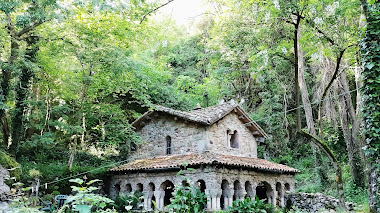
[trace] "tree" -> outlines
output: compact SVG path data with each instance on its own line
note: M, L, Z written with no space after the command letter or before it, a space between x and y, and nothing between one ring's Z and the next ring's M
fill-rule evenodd
M39 26L52 19L55 15L54 11L58 6L55 0L22 1L20 0L13 1L5 0L0 3L0 10L5 16L2 20L7 30L7 42L9 42L9 58L1 63L2 73L1 86L2 106L0 110L0 117L3 132L3 141L5 145L8 145L11 134L10 129L12 132L12 142L10 146L10 151L15 155L19 143L22 138L22 130L23 128L21 116L25 108L25 100L27 96L28 87L35 68L33 66L38 48L36 44L38 40L37 36L33 33ZM12 123L9 122L6 114L7 102L11 89L11 81L13 77L17 77L16 84L20 85L16 88L16 97L15 114L12 119ZM22 50L25 41L28 50L24 51Z

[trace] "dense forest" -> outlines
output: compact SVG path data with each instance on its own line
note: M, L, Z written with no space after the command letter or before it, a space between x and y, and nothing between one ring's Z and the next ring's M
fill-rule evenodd
M12 186L22 183L26 187L39 182L41 196L70 192L70 178L107 179L109 168L126 162L131 146L142 143L130 123L143 113L157 104L180 110L192 110L198 102L203 108L234 99L270 136L259 149L259 157L296 168L301 171L296 177L297 192L321 192L356 204L359 212L380 212L379 184L380 148L380 52L380 3L376 0L272 0L209 0L204 2L206 9L193 23L193 32L189 33L184 26L177 25L169 16L155 19L155 13L173 1L117 0L0 0L0 65L1 77L0 114L0 165L10 170L12 178L6 182Z

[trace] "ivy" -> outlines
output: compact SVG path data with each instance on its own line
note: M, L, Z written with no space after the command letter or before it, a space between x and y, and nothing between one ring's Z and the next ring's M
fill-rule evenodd
M378 177L380 170L380 91L380 35L380 2L377 2L370 5L364 5L368 7L367 20L367 28L361 44L361 51L363 55L363 65L364 69L363 74L363 81L364 85L362 89L363 95L363 120L365 121L364 132L366 140L366 152L371 168L369 180L370 194L370 202L373 206L373 211L380 211L380 200L379 191L380 181L376 177L376 173ZM371 193L372 193L375 201L371 203Z

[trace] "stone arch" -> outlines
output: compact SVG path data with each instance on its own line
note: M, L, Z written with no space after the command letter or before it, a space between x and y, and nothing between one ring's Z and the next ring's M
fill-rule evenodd
M129 183L125 185L125 192L128 194L132 192L132 185Z
M229 184L229 182L225 179L223 179L221 185L222 192L220 200L220 205L221 209L227 209L228 204L229 206L230 189L231 191Z
M174 185L171 181L167 180L161 184L160 189L165 192L164 193L163 206L161 207L164 207L170 204L170 197L171 199L173 197L172 193L174 192Z
M265 203L272 203L273 194L273 190L271 186L268 182L264 181L263 181L259 183L256 188L256 193L257 197L261 200L264 200Z
M276 185L276 203L275 201L276 206L283 206L283 200L282 202L283 195L282 184L279 182L277 182Z
M201 179L197 181L197 186L202 193L205 193L206 189L206 184L204 180Z
M135 191L139 192L143 192L143 184L142 183L138 183L136 186L136 190Z
M153 201L156 202L156 199L154 195L155 187L154 183L150 182L147 189L148 189L147 196L148 200L147 203L148 207L147 205L147 210L155 209L155 206L153 205Z
M199 189L201 193L205 193L206 189L206 184L204 180L201 179L196 182L196 187L198 187L198 189ZM205 209L207 206L202 204L201 207L201 209Z
M237 181L234 181L234 188L233 201L240 199L244 196L243 195L242 187L239 180L235 180Z
M286 194L287 193L291 191L291 188L289 183L285 183L284 186Z
M255 194L253 188L253 187L250 181L246 181L245 184L245 189L246 193L245 198L249 197L252 200L256 199L255 198Z

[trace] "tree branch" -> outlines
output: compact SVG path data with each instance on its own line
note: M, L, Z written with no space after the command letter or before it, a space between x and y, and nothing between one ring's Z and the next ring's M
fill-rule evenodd
M318 122L319 130L319 134L320 136L322 132L321 117L322 117L321 113L322 109L321 109L325 98L329 89L336 78L337 78L340 67L341 60L343 56L345 51L350 47L354 46L355 45L350 45L348 46L342 50L341 50L336 59L336 65L334 73L328 84L323 91L318 107Z
M329 37L321 30L311 21L310 20L303 17L302 17L306 22L307 23L312 27L319 33L323 35L324 39L325 39L330 43L335 46L335 44L334 40Z
M167 0L169 1L155 8L144 15L140 22L141 25L142 23L146 18L147 16L163 7L174 1L175 0Z
M15 34L18 37L20 37L25 34L33 30L37 27L46 22L50 20L43 20L45 21L41 21L35 22L31 25L30 26L25 28L21 30Z

